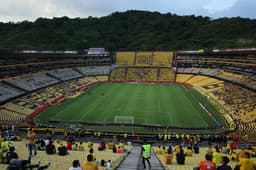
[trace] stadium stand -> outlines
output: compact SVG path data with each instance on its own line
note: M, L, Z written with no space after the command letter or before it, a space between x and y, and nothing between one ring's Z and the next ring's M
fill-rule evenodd
M173 82L175 79L175 74L174 70L173 70L169 68L160 68L159 77L159 81L169 81Z
M25 93L24 92L24 91L21 90L11 86L3 82L0 82L0 103L1 103L7 100L20 95Z
M173 53L170 51L117 51L115 55L116 63L117 65L122 66L138 66L142 67L147 66L170 66L172 63L173 57Z
M256 109L255 102L255 96L256 84L255 73L256 67L255 48L249 49L221 49L202 51L192 51L178 52L175 58L174 65L178 73L176 81L178 82L191 84L195 87L204 92L218 101L238 124L239 133L243 135L255 135L255 130L251 130L256 127L255 118ZM202 76L206 76L218 79L217 81L203 78ZM209 84L203 84L209 82Z
M86 76L95 75L108 75L110 71L110 66L90 66L86 67L81 67L75 68L79 71L84 75Z
M205 159L205 155L207 152L208 147L200 147L200 153L198 154L194 154L191 156L186 156L185 160L185 164L183 165L181 165L177 164L175 154L176 156L176 152L171 153L173 154L172 162L171 164L167 164L165 163L164 154L157 154L157 155L159 159L162 163L164 165L165 169L170 170L174 169L177 170L192 170L193 168L198 166L200 162L201 161ZM221 154L224 155L228 157L231 160L229 164L232 168L233 170L238 163L237 160L233 161L231 159L231 155L228 155L224 153ZM156 152L158 148L159 147L153 147L153 150ZM236 153L238 153L242 150L237 148ZM219 165L221 164L217 164L217 166ZM252 159L255 160L255 158Z
M31 164L35 165L36 163L37 165L40 161L40 165L48 165L49 162L51 164L50 165L48 169L68 169L72 164L73 160L79 160L80 163L86 161L86 157L89 153L89 149L86 144L87 143L83 143L83 145L85 149L85 151L80 151L68 150L69 154L65 156L61 156L57 154L49 155L48 153L47 155L45 151L38 151L38 153L37 157L31 159ZM106 161L111 160L111 170L116 169L117 165L118 166L128 153L126 152L122 154L113 153L113 151L109 149L107 149L103 151L98 151L98 143L93 143L93 147L96 158L98 163L99 169L100 170L108 169L105 167L100 165L101 160L105 160ZM17 153L20 159L27 160L28 158L28 150L23 147L27 144L24 142L12 142L11 146L15 146L15 150ZM62 144L66 145L66 141L55 140L54 143L55 147L57 148ZM0 169L6 169L8 165L6 164L0 164ZM126 145L125 147L128 152L132 149L132 146L128 146Z
M175 71L167 67L115 67L117 68L113 69L110 75L110 80L113 81L117 81L115 80L122 81L129 81L144 82L142 81L151 82L174 82L175 78Z
M70 94L77 89L84 88L96 82L109 80L114 81L127 81L131 80L140 81L160 81L177 82L191 85L204 94L217 101L228 113L235 121L238 125L238 133L242 136L254 134L256 137L256 98L255 91L256 87L255 64L255 55L238 52L227 53L227 52L195 54L191 55L181 53L176 56L174 66L178 74L177 75L173 69L169 67L172 63L172 54L161 52L120 52L121 58L116 53L116 65L113 71L110 65L112 60L110 56L82 56L62 54L28 54L22 61L17 56L0 60L1 65L0 69L2 81L0 83L0 115L0 122L8 124L17 124L26 122L26 116L30 114L42 106L59 97ZM39 160L42 165L52 162L49 169L66 169L71 166L73 160L84 160L89 149L84 144L85 152L71 151L68 156L62 157L55 155L47 155L43 152L39 152L38 157L32 159L32 163L37 164ZM185 165L178 165L174 157L171 165L165 164L163 155L157 155L165 169L176 170L188 170L192 169L200 163L204 158L207 148L205 146L200 148L200 154L194 154L190 157L186 157ZM126 155L112 154L112 150L98 151L96 142L94 148L97 158L107 160L111 159L112 165L111 169L116 169L122 161ZM27 159L28 153L24 146L26 142L12 142L11 144L15 146L20 158ZM132 138L136 141L141 141L138 135L131 134ZM0 169L6 169L7 165L0 163ZM231 161L232 169L238 163ZM19 54L19 56L26 56L25 54ZM54 144L59 145L56 140ZM170 143L164 143L165 146ZM156 151L156 147L152 150ZM156 142L163 142L159 140Z
M21 114L16 112L7 110L4 108L0 108L0 121L12 123L13 124L15 122L25 121L24 115Z
M190 74L177 74L177 78L176 81L184 83L187 83L192 85L200 91L205 93L206 95L214 98L223 107L227 110L227 111L238 124L241 135L255 134L255 130L251 130L256 127L256 104L255 106L256 100L256 94L249 90L242 87L238 85L235 85L231 83L225 82L222 80L206 76Z
M27 75L21 76L19 77L6 80L3 80L6 82L12 84L12 85L25 90L28 91L32 91L41 88L58 83L60 81L52 77L48 76L45 74L38 73L40 74Z
M64 81L77 78L81 77L82 75L74 70L70 69L64 69L60 70L55 70L51 72L48 72L48 75L52 75L51 76L62 81Z
M255 70L256 66L255 59L255 53L254 49L226 49L222 50L216 50L204 52L197 51L191 52L178 52L174 64L177 68L177 73L186 73L199 74L211 76L235 83L236 83L251 89L256 90L255 82Z
M111 81L121 81L126 79L126 75L127 69L123 67L118 67L120 68L115 68L115 69L111 71L110 78Z

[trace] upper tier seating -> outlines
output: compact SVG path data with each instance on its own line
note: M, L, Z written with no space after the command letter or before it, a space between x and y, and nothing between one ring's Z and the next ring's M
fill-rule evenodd
M86 67L81 67L75 68L79 71L83 73L83 74L87 76L92 75L108 75L110 71L110 66L88 66Z
M55 84L59 82L60 81L56 79L45 74L40 73L38 74L28 75L20 76L20 77L7 80L3 80L13 85L28 91L32 91L40 88Z
M82 75L76 71L72 69L60 69L47 73L50 75L54 77L63 81L64 81L76 78L83 76Z
M0 82L0 103L7 100L11 98L19 95L24 94L24 91L21 90L13 87L9 85L2 82Z
M256 76L251 74L242 74L231 72L228 70L221 69L217 68L211 69L213 68L178 68L177 72L180 73L185 73L196 74L212 76L218 78L229 81L234 82L241 85L245 86L251 89L256 90Z

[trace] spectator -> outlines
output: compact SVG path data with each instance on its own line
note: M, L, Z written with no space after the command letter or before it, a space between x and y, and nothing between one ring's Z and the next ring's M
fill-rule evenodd
M238 153L238 159L245 158L245 150L246 149L242 148L241 149Z
M72 144L73 144L72 140L69 139L69 141L68 139L66 144L68 144L66 146L67 150L72 150Z
M122 153L122 149L119 145L117 149L116 148L116 153L121 154Z
M222 156L223 156L221 152L220 151L220 150L216 145L215 150L213 153L213 161L214 163L219 164L222 162Z
M58 154L62 156L64 156L68 154L67 148L61 143L59 147L58 148Z
M172 153L172 149L168 148L170 149L168 149L166 154L164 154L164 163L167 164L172 164L173 154Z
M87 142L87 147L90 148L94 147L93 146L93 143L90 141Z
M109 169L111 168L111 160L109 160L105 163L105 167Z
M72 164L73 166L68 169L70 170L82 170L82 168L80 166L79 160L74 160Z
M9 150L10 144L5 137L4 139L1 143L1 148L3 153L5 153Z
M15 159L12 159L10 162L10 164L7 168L7 170L26 170L29 168L27 168L30 163L30 160Z
M114 146L114 143L112 141L111 139L107 145L109 150L110 148L112 150Z
M196 143L193 147L194 152L195 154L199 154L199 148L197 144Z
M82 166L82 170L98 170L98 166L95 162L94 160L93 162L93 156L90 154L88 154L87 157L87 162L83 162Z
M246 158L241 158L239 165L240 165L240 170L254 170L256 169L256 165L254 161L250 158L250 153L246 151L244 155L245 157Z
M46 149L46 145L44 140L42 139L41 138L38 142L38 150L42 151Z
M86 156L91 155L92 155L93 159L93 161L96 161L96 156L94 152L94 149L92 148L89 149L89 154Z
M85 149L83 145L83 141L82 143L81 141L78 147L79 152L80 151L84 151Z
M0 164L4 163L4 160L5 158L2 151L1 146L0 149Z
M36 133L30 128L28 131L27 136L28 142L29 156L29 157L33 157L32 156L34 150L34 155L36 158L37 154L37 150L35 142L37 137Z
M206 154L213 154L214 150L212 147L212 144L210 143L209 142L208 147L206 151Z
M232 170L232 168L228 165L227 165L229 162L229 158L225 156L223 156L222 159L222 165L220 166L218 166L217 170Z
M72 148L73 151L78 151L79 147L78 149L78 144L77 143L73 143Z
M183 164L181 165L185 164L185 156L184 151L182 148L179 153L176 154L176 158L177 164Z
M102 141L99 143L98 150L101 151L102 151L106 149L106 145L104 141Z
M117 149L115 145L114 145L112 150L114 154L115 153L117 152Z
M158 146L158 147L155 152L157 153L155 154L162 154L162 151L161 146Z
M46 147L48 145L50 141L49 137L45 137L43 140Z
M46 153L52 155L50 154L55 154L56 152L56 148L54 144L53 145L53 141L50 141L48 145L46 147Z
M10 164L10 161L13 159L18 159L18 155L15 151L15 148L16 147L12 146L8 149L10 150L6 153L6 157L5 162L6 164Z
M201 161L199 165L200 170L216 170L216 164L212 162L212 158L213 158L212 154L207 153L205 156L205 160Z
M192 156L193 154L192 147L188 146L190 147L187 147L185 154L187 156Z

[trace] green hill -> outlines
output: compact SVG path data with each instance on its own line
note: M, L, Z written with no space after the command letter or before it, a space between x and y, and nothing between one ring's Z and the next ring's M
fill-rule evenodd
M65 17L49 19L43 18L39 18L34 22L25 21L17 23L0 23L0 48L31 49L85 49L91 47L104 47L110 50L164 50L187 49L214 48L249 47L256 46L256 20L241 18L222 18L214 20L208 17L196 16L179 16L170 13L162 14L157 12L137 11L132 10L124 12L117 12L101 18L89 17L85 19L79 18L72 19Z

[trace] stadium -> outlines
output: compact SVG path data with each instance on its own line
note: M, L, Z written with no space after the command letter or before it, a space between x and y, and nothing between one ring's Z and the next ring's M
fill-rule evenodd
M170 135L172 140L177 134L190 135L200 135L221 136L234 135L242 141L255 141L256 131L256 73L256 48L228 49L209 49L194 51L123 51L109 52L102 48L90 48L89 50L81 51L7 50L0 50L0 70L1 74L0 91L0 118L2 130L9 129L13 126L18 129L25 129L32 127L39 132L44 132L51 129L57 134L61 135L68 131L90 134L100 133L102 137L110 138L125 134L127 139L136 142L146 139L153 141L161 140L163 136ZM195 166L194 162L188 169Z

